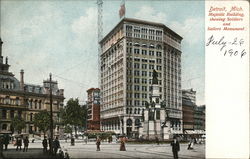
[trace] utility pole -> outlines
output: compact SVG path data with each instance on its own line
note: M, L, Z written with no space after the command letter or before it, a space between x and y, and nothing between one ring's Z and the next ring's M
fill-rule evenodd
M52 145L53 139L53 117L52 102L53 102L52 99L52 74L50 73L49 77L50 75L50 141L49 142L50 146L49 144L50 148L50 152L52 155L53 151Z

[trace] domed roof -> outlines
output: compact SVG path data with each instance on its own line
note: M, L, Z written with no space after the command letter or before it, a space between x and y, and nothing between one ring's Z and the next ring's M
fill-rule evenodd
M13 76L2 74L0 74L0 88L5 89L3 83L6 82L11 82L13 84L13 88L11 87L8 89L16 90L20 90L20 82Z

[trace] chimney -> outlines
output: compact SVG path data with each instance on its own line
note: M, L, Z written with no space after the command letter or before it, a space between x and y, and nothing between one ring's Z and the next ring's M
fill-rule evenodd
M0 37L0 64L3 64L3 60L2 51L2 46L3 42Z
M20 89L23 90L24 90L24 71L25 70L21 69L20 74Z

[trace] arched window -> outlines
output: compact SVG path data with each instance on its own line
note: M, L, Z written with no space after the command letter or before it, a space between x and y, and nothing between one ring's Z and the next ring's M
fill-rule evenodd
M130 108L130 114L132 114L132 108Z
M140 119L136 119L135 122L135 126L140 126Z
M131 119L127 119L127 126L132 126L132 120Z
M129 108L126 109L126 114L129 114Z
M137 108L134 109L134 114L137 114Z
M140 108L138 108L138 114L140 114Z

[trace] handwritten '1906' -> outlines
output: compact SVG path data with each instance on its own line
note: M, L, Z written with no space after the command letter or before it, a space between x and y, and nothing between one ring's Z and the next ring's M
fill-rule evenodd
M223 36L217 40L216 41L213 35L211 35L208 39L208 43L207 41L206 46L214 45L216 46L220 46L220 51L222 52L224 48L225 52L224 50L224 56L228 55L226 54L228 53L231 57L232 55L237 56L240 51L241 53L241 59L245 54L246 56L246 52L245 49L238 51L240 50L235 50L231 48L230 49L226 49L226 48L228 45L228 44L232 46L235 45L243 46L242 45L244 44L244 40L242 39L238 40L238 38L236 37L231 41L225 41L225 37Z

